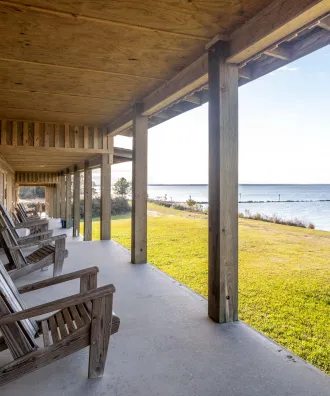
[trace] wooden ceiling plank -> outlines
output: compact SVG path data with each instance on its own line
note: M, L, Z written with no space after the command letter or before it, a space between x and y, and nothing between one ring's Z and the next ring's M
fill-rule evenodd
M141 25L134 24L125 22L120 22L103 18L98 17L92 17L87 15L76 13L65 12L43 7L24 4L17 2L1 0L1 4L11 6L29 11L30 10L36 11L41 13L53 15L59 17L72 19L76 21L77 20L116 26L132 28L138 30L146 31L154 33L164 33L164 34L176 37L183 37L188 39L201 41L205 42L209 41L209 36L206 37L202 36L177 32L166 30L162 28L153 28Z

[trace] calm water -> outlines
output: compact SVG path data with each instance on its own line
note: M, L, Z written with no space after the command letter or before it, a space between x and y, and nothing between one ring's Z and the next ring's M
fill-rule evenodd
M283 218L296 218L314 223L315 228L330 231L330 202L318 202L321 200L330 200L330 185L239 185L239 201L278 201L269 203L239 203L239 211L243 212L248 209L251 213L259 212L268 215L277 215ZM150 185L148 188L148 194L151 199L162 198L166 195L168 200L178 201L182 202L188 200L190 195L193 200L207 202L208 200L208 189L207 185L164 185L158 186ZM301 201L307 200L312 202L278 202L279 200L284 201L288 200Z

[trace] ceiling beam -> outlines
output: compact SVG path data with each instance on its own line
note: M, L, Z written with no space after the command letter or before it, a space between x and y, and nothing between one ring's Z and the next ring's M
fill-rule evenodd
M326 30L330 31L330 16L329 16L325 18L320 20L318 23L318 26Z
M233 33L229 42L230 48L230 54L228 58L228 62L233 63L242 63L262 51L281 41L286 37L330 11L330 4L329 0L275 0Z
M277 46L273 48L264 52L266 55L274 57L280 59L288 61L290 60L292 55L290 50L287 48Z

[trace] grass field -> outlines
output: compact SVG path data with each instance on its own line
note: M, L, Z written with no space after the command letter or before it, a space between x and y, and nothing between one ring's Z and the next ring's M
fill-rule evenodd
M260 222L253 220L240 219L239 224L239 317L243 320L324 371L330 374L330 232L325 232ZM148 223L148 260L160 269L202 295L207 297L207 221L205 216L176 211L150 204ZM113 219L112 228L112 238L130 249L130 218ZM99 239L99 222L93 222L93 239Z

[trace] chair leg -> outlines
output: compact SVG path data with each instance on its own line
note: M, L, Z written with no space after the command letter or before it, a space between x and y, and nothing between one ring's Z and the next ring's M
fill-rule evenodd
M110 339L112 318L112 307L113 295L108 295L92 301L92 311L91 316L92 316L89 359L89 365L88 376L90 379L95 378L99 378L103 376Z
M53 277L61 275L65 256L65 240L66 239L62 238L55 241L55 251L54 260Z

